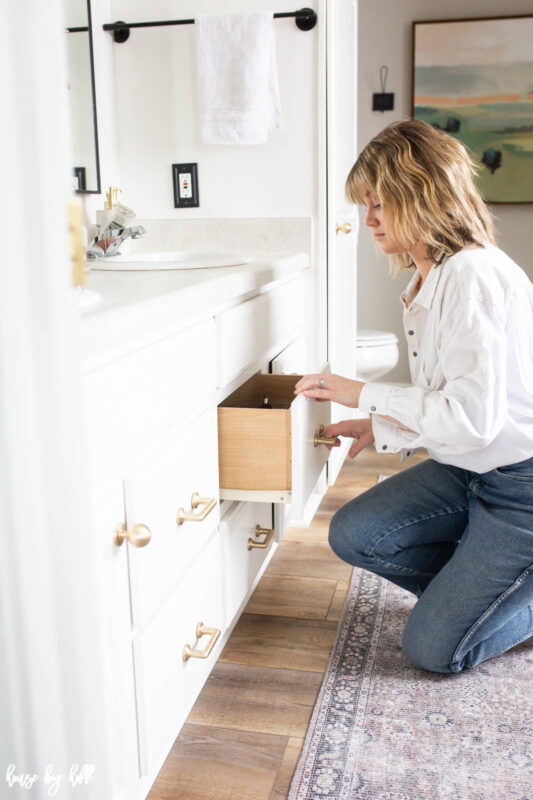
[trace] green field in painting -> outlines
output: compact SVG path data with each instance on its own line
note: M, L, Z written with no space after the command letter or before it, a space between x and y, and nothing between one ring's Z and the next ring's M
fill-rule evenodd
M453 116L461 121L460 132L451 134L466 144L480 168L480 172L477 183L485 199L490 202L533 202L533 103L484 104L483 105L443 107L419 106L415 108L414 117L432 124L436 123L444 128L448 117ZM502 164L493 175L481 161L482 154L488 148L502 151Z

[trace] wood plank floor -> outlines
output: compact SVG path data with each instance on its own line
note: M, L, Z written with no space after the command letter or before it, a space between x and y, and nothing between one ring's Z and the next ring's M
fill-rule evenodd
M213 669L150 792L148 800L286 800L291 782L332 646L352 570L331 551L327 541L329 522L334 512L346 502L375 484L380 473L390 475L421 461L426 456L415 456L402 463L396 455L383 456L367 449L354 460L347 459L334 486L330 486L309 529L290 528L286 533Z

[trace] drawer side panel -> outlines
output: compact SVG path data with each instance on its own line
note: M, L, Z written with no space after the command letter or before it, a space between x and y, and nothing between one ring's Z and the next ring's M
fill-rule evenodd
M224 408L218 407L219 465L220 487L224 489L278 489L289 491L292 485L291 416L290 410L269 409Z

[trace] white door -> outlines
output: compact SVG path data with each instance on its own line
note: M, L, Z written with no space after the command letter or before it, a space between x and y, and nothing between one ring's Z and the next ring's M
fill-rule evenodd
M0 267L0 608L0 709L1 797L8 798L57 796L88 800L112 797L104 684L105 649L101 632L106 613L95 541L89 525L88 478L81 408L82 404L79 315L71 284L66 211L71 182L67 119L63 0L0 4L0 65L3 125L0 161L3 189L0 202L4 231Z
M328 199L327 222L328 254L328 359L333 373L353 378L355 374L356 313L356 249L358 229L357 208L347 203L344 194L345 182L356 156L357 70L357 0L331 0L327 5L327 123ZM334 483L351 443L346 439L341 447L333 450L328 463L328 483ZM353 417L353 410L332 404L332 423Z

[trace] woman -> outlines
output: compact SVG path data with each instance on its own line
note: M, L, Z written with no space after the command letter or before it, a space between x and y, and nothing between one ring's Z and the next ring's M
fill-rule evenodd
M331 520L329 541L336 554L348 563L373 571L419 597L407 621L401 642L408 658L418 667L441 673L458 673L533 637L533 286L523 271L494 244L491 218L473 182L473 166L462 143L420 121L401 121L386 128L367 145L352 168L345 187L350 201L367 205L365 222L379 248L401 267L415 267L415 274L401 297L412 381L412 387L352 380L335 375L307 375L296 384L296 392L318 400L329 400L370 413L369 419L343 421L325 428L324 436L353 436L352 457L375 441L377 451L408 456L418 447L427 448L430 458L378 484L340 509Z

